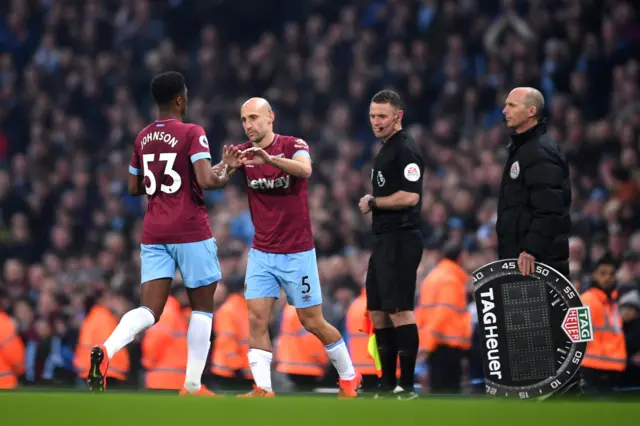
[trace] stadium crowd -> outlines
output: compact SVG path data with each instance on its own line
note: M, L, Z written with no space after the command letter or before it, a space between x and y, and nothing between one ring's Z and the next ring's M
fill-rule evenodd
M631 2L617 0L568 2L536 0L357 0L338 2L326 0L225 1L139 0L31 1L2 1L0 31L0 310L10 314L27 349L22 384L76 383L74 356L80 328L93 304L101 303L117 317L138 303L140 271L139 241L146 200L129 196L126 189L127 167L136 134L155 116L148 86L153 74L171 69L185 74L189 91L188 120L204 126L216 161L223 145L245 141L238 110L247 98L264 95L276 112L276 132L302 137L310 144L314 165L309 197L327 319L344 331L346 312L363 287L371 239L369 218L358 213L358 198L371 191L370 165L379 146L370 129L367 110L372 93L384 87L395 87L403 96L407 107L403 123L423 149L427 165L423 197L424 253L418 277L421 282L441 258L444 244L455 239L464 244L464 266L467 272L496 259L495 211L508 134L502 121L502 107L508 91L515 86L537 86L545 95L550 132L560 140L572 167L574 235L570 243L571 279L578 289L588 286L593 262L608 251L621 260L616 281L631 313L624 318L630 367L640 368L640 165L640 22ZM223 277L215 298L219 308L229 294L242 291L246 256L253 232L242 178L236 175L233 186L207 193L212 229L218 245ZM143 369L139 345L130 347L130 382L135 385ZM273 336L277 338L281 315L273 315Z

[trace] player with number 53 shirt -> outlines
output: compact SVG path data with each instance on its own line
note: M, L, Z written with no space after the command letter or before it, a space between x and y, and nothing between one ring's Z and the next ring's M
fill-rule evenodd
M355 397L361 381L353 366L345 344L338 330L327 322L322 315L322 297L308 205L308 180L313 170L308 144L300 138L273 133L275 115L267 101L261 98L251 98L241 107L241 120L249 142L231 148L233 153L241 153L240 158L228 154L226 165L241 170L246 182L251 215L256 231L252 248L249 253L245 282L245 295L249 312L249 361L255 382L254 390L245 396L258 397L273 396L271 377L272 348L268 330L270 314L274 303L283 287L289 304L295 307L301 323L306 330L321 340L340 377L340 397ZM303 375L315 366L293 361L295 348L281 348L280 356L288 349L289 356L279 360L280 371L295 375ZM229 147L225 147L225 153L229 154Z
M129 171L134 175L142 175L148 200L142 231L142 245L189 243L211 239L212 235L202 189L198 185L192 164L199 160L210 161L211 157L207 138L203 128L197 124L184 123L175 118L158 119L141 131L136 139ZM144 271L148 274L155 274L151 271Z
M173 118L163 118L155 121L140 132L136 139L129 172L133 175L142 175L148 202L143 224L141 253L142 259L141 283L156 279L175 275L176 265L171 255L173 248L184 263L180 271L186 287L196 288L218 281L221 277L215 246L202 189L198 183L193 165L200 160L210 169L211 157L207 138L202 127Z
M222 187L229 179L225 172L212 167L208 143L204 130L199 125L183 123L182 118L186 114L188 99L184 77L175 71L157 75L151 82L151 92L158 108L159 118L141 131L136 139L129 169L128 190L132 196L147 195L148 203L144 218L141 246L141 306L126 313L105 344L92 348L88 384L93 391L103 392L110 358L134 339L137 334L150 327L160 319L170 291L172 281L179 268L192 308L192 312L187 337L188 353L186 371L161 371L171 383L184 378L184 386L180 394L214 395L201 385L201 377L208 358L213 310L213 299L217 282L221 277L216 245L210 227L202 190ZM230 161L228 152L225 160Z

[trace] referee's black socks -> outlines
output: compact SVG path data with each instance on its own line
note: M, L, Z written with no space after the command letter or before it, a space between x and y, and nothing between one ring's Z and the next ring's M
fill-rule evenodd
M396 344L400 360L401 375L399 385L406 391L414 391L414 377L416 364L416 360L419 346L419 338L417 324L407 324L395 328Z
M375 329L375 335L382 368L382 388L387 391L392 391L396 386L396 374L398 351L396 344L396 330L393 326L389 328Z

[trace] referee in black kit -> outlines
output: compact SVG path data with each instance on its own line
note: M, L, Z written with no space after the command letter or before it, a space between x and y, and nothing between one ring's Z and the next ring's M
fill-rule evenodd
M506 125L512 131L507 158L499 192L496 229L498 240L498 255L500 259L517 258L518 269L525 276L535 273L535 261L544 263L569 278L569 239L571 231L570 206L572 197L568 165L557 141L547 133L547 124L543 118L544 96L535 88L521 87L512 90L506 100L503 112ZM580 393L580 374L576 374L572 380L556 394Z
M373 195L366 195L360 200L359 207L363 214L372 213L374 245L367 272L366 285L367 308L373 323L382 366L382 379L380 397L391 396L401 399L416 399L417 395L414 390L414 373L419 342L414 310L417 270L422 256L423 242L419 227L422 196L422 181L424 166L422 155L416 143L402 127L403 110L400 97L395 91L383 90L374 95L371 101L369 115L372 128L376 137L382 140L383 144L375 160L372 172ZM396 381L396 363L399 354L401 373L399 385Z

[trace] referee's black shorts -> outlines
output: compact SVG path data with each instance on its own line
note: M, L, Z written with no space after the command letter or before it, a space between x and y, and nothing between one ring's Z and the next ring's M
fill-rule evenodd
M420 230L400 230L381 234L375 236L372 254L369 262L365 284L368 310L390 312L414 310L417 273L417 269L421 260L423 249L422 236Z

